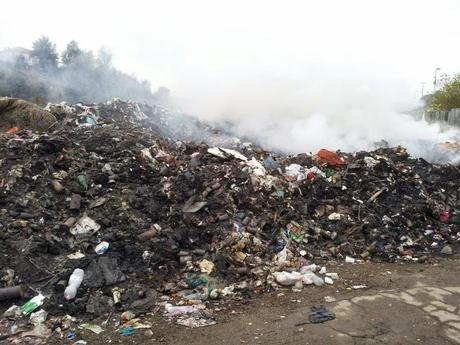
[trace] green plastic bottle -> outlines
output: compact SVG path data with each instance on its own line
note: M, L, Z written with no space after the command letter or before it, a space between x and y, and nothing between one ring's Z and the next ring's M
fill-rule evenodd
M22 306L21 308L23 315L28 315L40 306L42 305L45 298L43 295L40 294L34 297Z

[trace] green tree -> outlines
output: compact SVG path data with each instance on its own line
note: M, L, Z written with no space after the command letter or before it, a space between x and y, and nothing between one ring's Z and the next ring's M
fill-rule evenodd
M56 45L50 41L48 37L43 36L34 42L33 42L31 55L36 58L38 62L38 66L44 70L55 69L57 68L58 60L58 54L56 50Z
M460 108L460 74L458 74L453 77L446 80L442 88L433 94L432 99L430 107L435 110L443 110L448 111L454 108Z
M61 54L61 60L64 65L68 66L72 64L81 56L82 52L82 51L79 47L77 42L73 40L67 44L66 48Z

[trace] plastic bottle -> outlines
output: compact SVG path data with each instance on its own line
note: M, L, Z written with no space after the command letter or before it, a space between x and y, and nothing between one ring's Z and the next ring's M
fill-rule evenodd
M68 300L74 299L77 293L77 291L81 284L83 280L84 275L84 271L81 269L75 269L69 279L68 285L65 290L64 293L64 297L67 301Z
M40 294L36 296L23 305L21 309L23 314L26 315L30 314L32 312L40 306L42 305L45 298L43 295Z
M189 314L195 314L199 312L199 310L194 306L174 306L171 304L167 303L165 306L165 311L166 315L171 316Z

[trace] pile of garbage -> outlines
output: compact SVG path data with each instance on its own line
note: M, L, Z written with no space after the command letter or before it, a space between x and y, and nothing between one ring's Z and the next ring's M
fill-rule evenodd
M228 134L210 125L182 112L176 111L171 111L157 105L152 105L130 101L123 101L118 98L115 98L103 103L90 103L86 104L80 103L72 105L63 102L59 104L54 104L50 103L43 109L53 114L59 119L59 128L104 125L124 123L129 123L135 126L142 126L150 129L159 137L190 141L205 142L212 142L216 144L224 144L229 145L235 138Z
M6 312L0 320L0 336L34 333L45 338L52 334L61 338L71 336L77 327L101 333L111 316L119 315L118 331L128 333L151 326L140 321L138 316L162 308L166 316L187 327L207 326L217 322L206 308L207 301L246 296L284 286L296 289L334 283L339 277L337 273L326 271L327 261L332 259L352 263L368 260L394 260L425 261L432 255L453 253L460 236L460 169L451 165L435 165L412 157L401 147L349 154L321 150L315 154L281 155L268 152L254 145L223 136L226 146L214 146L190 140L206 132L206 139L220 137L215 130L197 122L191 127L176 127L177 119L160 108L115 100L95 105L49 105L45 108L59 121L48 133L42 134L19 128L0 137L0 302Z

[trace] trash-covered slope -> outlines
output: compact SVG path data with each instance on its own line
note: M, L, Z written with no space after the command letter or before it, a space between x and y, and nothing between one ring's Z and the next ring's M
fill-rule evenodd
M29 290L46 294L45 307L50 314L99 317L113 311L134 310L139 314L153 309L162 294L173 296L200 292L200 299L225 297L237 293L260 292L280 284L300 286L325 281L310 264L332 258L349 262L360 260L425 260L431 255L452 252L458 240L460 217L460 172L458 167L433 165L421 159L412 159L402 147L352 154L336 153L323 150L314 155L279 156L252 145L233 142L232 147L213 147L195 142L173 140L168 137L190 137L197 134L165 125L172 119L152 110L143 111L137 103L116 102L90 106L51 105L47 107L60 122L53 132L39 135L26 130L2 135L0 142L0 260L2 287L24 284ZM84 277L75 299L64 300L64 290L70 275L77 268L85 270ZM122 291L117 302L116 290Z

